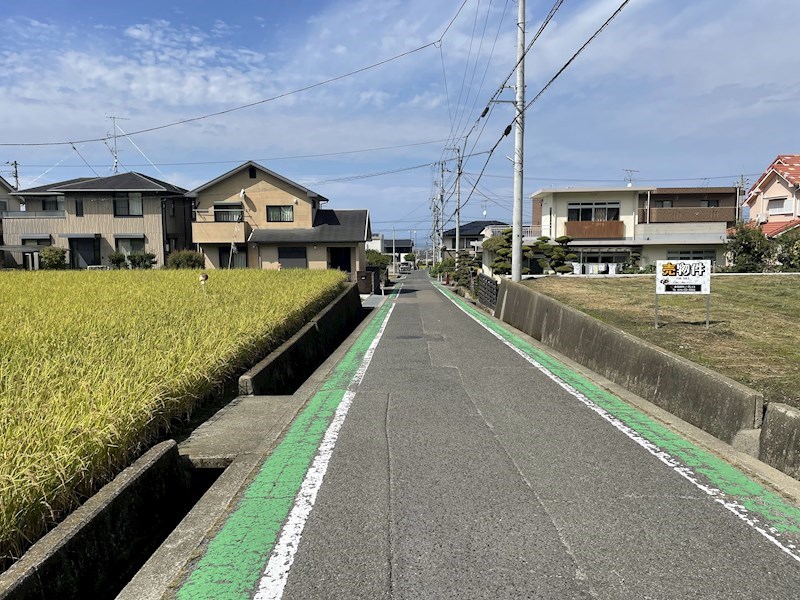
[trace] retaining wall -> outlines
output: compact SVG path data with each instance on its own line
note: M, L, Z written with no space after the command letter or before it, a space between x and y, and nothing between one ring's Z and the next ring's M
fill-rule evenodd
M761 394L724 376L625 333L585 314L520 284L503 280L499 291L495 315L508 324L530 335L550 347L675 415L730 444L739 431L760 427L763 413L763 398Z
M361 301L356 283L351 283L335 300L330 303L314 318L283 344L239 378L239 395L270 395L286 393L286 381L301 381L312 372L349 333L361 310Z
M780 403L768 402L760 437L758 459L780 470L796 479L800 479L800 411L796 408Z
M110 593L135 572L139 565L135 558L152 553L165 531L170 531L187 510L183 503L189 499L190 477L181 466L175 441L169 440L156 445L36 543L15 563L0 575L0 598L18 600L53 598L64 600L108 597Z

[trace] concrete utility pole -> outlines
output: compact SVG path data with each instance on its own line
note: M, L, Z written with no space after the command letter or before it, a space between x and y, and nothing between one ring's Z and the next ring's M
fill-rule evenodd
M437 246L436 250L440 263L443 259L442 249L443 243L444 221L444 177L445 165L443 161L441 164L440 177L439 209L438 235L437 236Z
M17 192L19 189L19 180L18 163L16 160L14 161L4 163L13 167L13 175L15 183L14 188Z
M392 251L393 257L393 273L395 276L397 272L397 268L396 264L397 262L396 249L396 240L395 227L393 226L392 230L393 236L392 241L393 253Z
M456 265L457 267L459 262L460 242L460 211L461 205L460 201L461 187L462 163L461 147L456 147L457 157L457 168L456 191L456 206L455 217L456 221L455 232L455 242L456 255L455 257Z
M512 281L521 282L522 266L522 225L524 130L525 83L524 79L525 41L525 0L518 0L519 5L518 14L518 38L517 59L518 57L516 88L516 126L514 168L514 191L512 221Z

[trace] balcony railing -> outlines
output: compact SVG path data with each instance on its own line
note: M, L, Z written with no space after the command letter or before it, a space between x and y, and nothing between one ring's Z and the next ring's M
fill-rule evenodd
M64 210L48 210L46 211L5 211L0 214L0 218L4 219L25 218L31 219L36 218L65 218L66 215Z
M565 224L565 235L569 236L576 240L581 239L607 239L624 238L624 223L621 221L567 221Z
M649 208L649 217L647 208L638 208L638 221L640 224L649 223L680 223L703 222L734 222L736 219L736 207L673 207L665 208L662 207L658 208Z
M522 225L522 238L535 238L541 236L541 225ZM510 226L503 226L491 225L488 237L491 237L502 234L503 231L512 227Z

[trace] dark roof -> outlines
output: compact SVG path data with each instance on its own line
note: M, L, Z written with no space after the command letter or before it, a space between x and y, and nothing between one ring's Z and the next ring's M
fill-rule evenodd
M389 238L384 238L384 248L391 248L393 243L397 247L412 247L412 239L397 239L393 240Z
M487 221L474 221L461 225L460 230L460 236L480 236L482 231L487 227L493 225L511 226L506 223L492 220ZM452 237L455 236L455 228L448 230L443 233L444 236Z
M186 193L185 189L173 185L139 173L129 172L106 177L82 178L59 182L20 191L19 195L48 193L59 194L70 192L164 192L182 195Z
M348 243L365 242L371 238L371 232L368 210L317 210L313 228L283 229L274 229L264 228L254 229L248 241L255 243L325 243L344 242Z
M31 194L43 194L47 193L51 194L56 192L51 191L56 187L89 180L94 178L84 178L76 178L60 182L52 183L32 188L30 188L16 192L18 195Z
M651 195L666 194L674 195L683 194L737 194L737 187L678 187L676 188L657 188L651 191ZM640 196L645 196L647 192L640 192Z
M186 193L187 197L196 197L198 193L235 174L249 167L254 167L269 175L294 187L306 194L308 198L314 198L322 202L328 202L328 199L281 175L264 167L253 161L247 161L241 165L196 188Z

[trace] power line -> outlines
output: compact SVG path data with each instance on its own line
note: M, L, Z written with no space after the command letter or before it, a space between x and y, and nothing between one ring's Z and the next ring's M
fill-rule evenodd
M161 125L134 131L126 135L131 136L148 133L231 113L278 100L341 80L384 65L399 59L421 51L429 47L440 45L444 37L453 24L468 0L464 0L461 6L438 39L389 58L355 70L312 84L267 98L219 111L176 121ZM112 138L113 136L108 135L104 137L58 142L16 143L0 142L0 146L5 147L16 146L14 147L56 146L89 143L94 142L103 142Z
M543 94L589 45L618 15L631 0L624 0L618 8L612 14L573 55L548 82L533 99L526 104L518 114L524 114L526 110L538 100ZM501 136L489 152L487 159L477 178L476 183L480 181L489 163L494 152L500 143L510 132L512 127L516 121L517 115L515 115L515 119L508 125ZM543 29L543 26L528 46L520 59L518 60L517 65L521 63L525 55ZM564 0L558 0L550 14L554 14ZM472 196L475 188L473 186L473 192L471 192L464 204L467 204Z
M373 148L322 153L302 155L284 156L260 158L232 159L213 161L169 162L160 162L143 164L139 163L129 165L133 167L143 167L152 164L158 166L196 166L222 164L239 164L251 160L259 162L316 158L362 153L368 153L442 143L447 140L433 140L429 141L398 145ZM44 168L50 165L28 164L24 166ZM65 165L61 168L75 168L70 165ZM106 166L104 165L91 165L97 167Z

